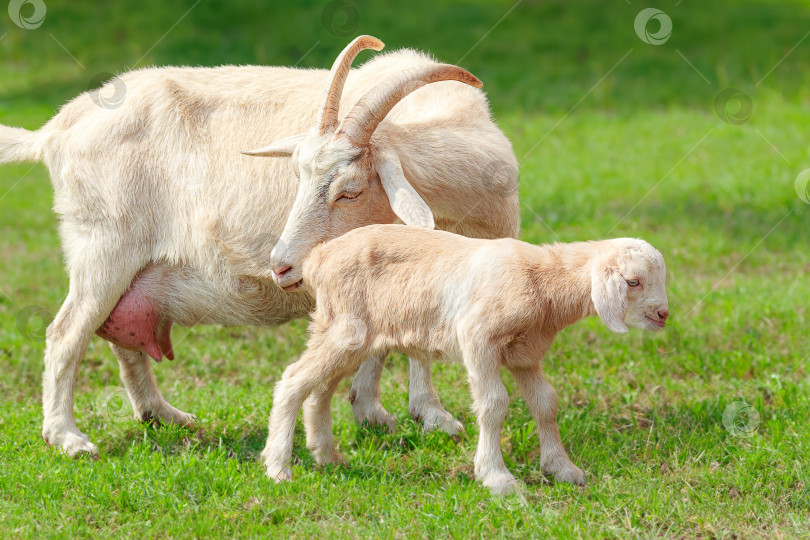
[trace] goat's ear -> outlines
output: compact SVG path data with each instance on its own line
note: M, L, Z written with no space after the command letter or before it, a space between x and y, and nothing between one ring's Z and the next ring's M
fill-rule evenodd
M268 157L288 157L292 155L298 146L303 140L307 134L299 134L276 142L270 145L256 150L242 151L241 153L249 156Z
M599 261L592 270L592 285L591 296L596 312L610 330L616 333L627 333L628 329L624 321L627 308L627 284L617 267Z
M377 170L383 187L388 197L392 210L405 224L428 229L435 229L435 224L432 212L428 206L407 180L398 157L394 152L387 151L380 154L377 160Z

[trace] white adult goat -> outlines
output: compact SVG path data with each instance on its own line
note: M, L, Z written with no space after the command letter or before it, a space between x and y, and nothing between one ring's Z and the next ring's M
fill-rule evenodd
M642 240L624 238L600 241L536 246L512 239L484 240L399 225L377 225L357 229L313 249L303 268L304 282L318 301L312 318L308 348L299 361L289 366L275 389L266 448L262 453L268 476L278 481L291 479L289 464L296 416L303 402L308 446L319 464L339 463L331 430L330 402L338 382L357 369L362 359L379 351L398 350L424 362L441 359L462 361L467 370L481 434L474 462L476 478L497 494L513 491L517 481L504 466L499 439L509 400L498 370L503 366L511 371L537 424L541 448L540 467L558 481L584 484L586 475L570 461L560 439L557 423L557 393L544 377L541 363L557 332L586 316L597 314L612 331L625 334L629 326L658 331L670 315L665 288L666 270L662 254Z
M171 324L276 325L307 314L313 305L309 295L285 293L272 283L268 257L295 199L298 169L289 160L261 161L238 153L263 141L290 136L333 116L341 102L346 106L361 101L361 110L380 114L375 100L397 80L397 87L424 80L459 79L474 81L464 70L442 66L419 52L404 50L381 56L349 74L350 61L364 48L382 49L383 43L365 35L352 42L338 58L331 72L277 67L162 68L133 71L119 77L126 87L126 99L117 109L98 107L92 93L80 94L36 133L0 125L0 162L44 161L52 178L63 250L70 279L68 296L47 331L43 391L43 438L70 455L98 450L76 426L73 411L73 393L78 365L94 332L111 340L136 417L188 425L194 417L171 406L158 391L149 358L174 357L169 337ZM516 163L509 142L491 121L484 94L457 81L432 85L403 99L370 144L386 142L385 150L404 158L405 175L436 213L438 225L485 237L516 235L519 221L515 190L493 191L490 178L483 178L479 163L502 164L507 187L516 182ZM328 237L370 221L390 222L402 214L399 193L392 193L393 206L378 188L372 214L345 214L340 227L320 233ZM356 414L360 420L391 421L379 402L379 388L366 376L353 394ZM422 393L433 393L435 416L448 415L440 406L427 371L415 364L410 379ZM445 185L450 193L423 192L423 179L432 175L456 180ZM373 357L368 373L379 373L382 359ZM469 164L471 145L479 161ZM472 201L488 196L488 200L477 206Z
M285 291L299 290L302 284L301 262L314 246L362 225L393 222L395 215L404 223L425 228L439 228L474 237L488 238L515 237L518 231L517 168L510 145L492 122L484 95L475 88L442 83L402 101L404 97L431 82L454 79L478 88L482 83L459 67L437 64L417 66L390 78L363 97L340 123L337 110L344 79L336 76L316 125L305 135L294 136L248 154L261 156L292 157L299 181L297 196L278 244L273 249L270 261L274 279ZM455 435L463 426L442 408L429 377L410 377L409 409L412 416L424 422L426 428L436 427ZM394 418L381 407L379 400L359 399L377 392L383 363L369 361L355 378L351 394L355 418L393 426ZM411 373L429 369L429 365L411 361ZM375 358L383 359L387 354L381 350Z

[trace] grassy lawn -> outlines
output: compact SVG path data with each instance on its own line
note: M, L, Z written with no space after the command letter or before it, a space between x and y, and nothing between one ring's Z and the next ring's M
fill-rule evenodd
M502 437L508 467L526 484L517 496L496 498L474 482L472 462L477 434L463 367L434 365L435 383L445 406L466 424L460 439L422 431L407 414L407 362L393 356L383 377L382 400L400 422L394 434L358 427L351 418L347 380L333 403L336 439L348 465L318 470L306 452L301 425L296 433L294 482L278 486L267 480L259 463L275 380L304 347L306 323L300 320L278 328L202 328L174 330L176 361L155 367L159 385L170 403L199 417L199 431L148 427L133 421L114 355L103 340L92 341L75 387L77 424L100 447L100 459L70 459L46 447L40 437L44 328L67 291L47 172L42 165L3 166L0 175L0 536L357 536L619 536L800 537L810 532L810 385L807 299L810 295L810 204L793 183L810 162L805 132L810 121L810 5L803 1L662 1L653 5L669 15L674 30L665 44L646 44L633 29L635 16L650 3L635 1L413 1L395 7L357 1L330 18L324 1L252 3L245 0L157 1L98 3L46 0L47 15L40 29L24 30L0 13L0 123L37 128L99 75L151 64L206 65L256 63L327 67L351 36L370 32L394 48L408 46L428 50L443 61L464 65L484 81L497 120L512 141L521 164L522 238L533 243L625 236L643 237L661 250L668 263L671 328L655 336L612 334L595 318L563 331L545 362L548 377L560 393L560 431L572 459L590 478L585 488L549 483L540 470L535 427L507 372L503 376L514 399Z

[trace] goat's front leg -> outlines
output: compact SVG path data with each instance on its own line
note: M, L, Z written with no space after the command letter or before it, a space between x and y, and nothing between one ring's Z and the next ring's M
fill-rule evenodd
M409 380L409 411L412 418L417 422L421 421L425 431L431 431L437 428L450 435L458 435L463 429L463 424L457 420L443 408L438 395L432 382L429 360L422 358L409 358L410 375Z
M120 375L131 401L135 418L140 421L149 421L154 420L167 424L172 424L180 426L191 426L195 420L194 416L175 408L166 401L159 391L151 365L151 358L141 351L135 351L112 344L113 351L119 361Z
M269 420L268 439L262 455L268 477L278 482L290 480L292 473L289 463L291 459L294 429L298 412L307 397L314 391L315 407L309 407L308 416L309 421L324 414L329 414L328 405L335 387L344 373L354 371L359 365L359 359L351 354L331 346L323 335L314 333L309 341L308 348L298 361L288 367L275 387L271 415ZM324 445L332 446L331 417L327 423L321 419L318 430L308 427L308 433L316 432L323 435L325 427L329 427L329 435L318 441L317 450L323 450ZM329 381L327 388L323 388L323 381Z
M580 469L571 462L561 442L557 421L558 399L556 391L544 377L541 369L538 365L526 368L510 368L523 396L527 406L536 422L541 449L541 467L545 474L553 475L556 481L582 485L586 483L586 476Z
M464 350L464 363L468 370L473 400L473 408L477 416L480 431L478 445L474 461L476 478L494 494L503 495L513 493L517 487L517 479L506 469L501 450L500 435L507 412L509 401L508 394L500 376L496 355L474 351Z
M396 424L396 419L383 406L380 400L380 381L387 352L369 357L361 366L354 378L350 393L350 399L355 420L361 424L379 425L386 426L389 431L394 431Z
M269 420L268 437L266 445L261 455L268 476L276 482L289 481L292 477L292 471L289 463L291 459L294 430L298 412L307 396L315 385L315 381L305 375L306 370L307 351L298 362L288 366L279 382L275 386L273 397L273 404Z

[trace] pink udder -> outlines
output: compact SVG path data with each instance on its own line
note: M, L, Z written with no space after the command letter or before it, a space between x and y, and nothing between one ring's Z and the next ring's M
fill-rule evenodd
M108 318L96 332L100 337L124 348L143 351L157 361L161 361L164 355L172 361L174 357L170 336L172 321L163 319L157 305L140 290L134 287L126 293L121 298Z

